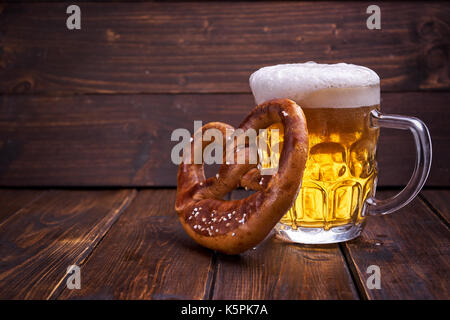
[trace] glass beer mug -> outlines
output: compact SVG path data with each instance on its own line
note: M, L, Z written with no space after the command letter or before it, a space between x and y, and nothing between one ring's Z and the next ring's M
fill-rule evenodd
M302 64L293 64L265 67L253 73L250 79L250 85L257 104L273 99L286 98L293 100L302 108L307 122L309 141L309 154L304 173L301 189L294 204L276 226L275 231L278 237L293 242L315 244L340 242L349 240L359 236L363 229L367 215L380 215L390 213L404 206L414 199L424 185L430 169L431 161L431 139L427 128L420 119L404 116L383 114L380 110L380 80L375 72L365 67L341 63L332 65L309 62ZM411 130L415 142L417 154L415 168L407 185L398 195L386 200L375 199L377 179L377 168L375 156L380 127ZM278 158L283 146L283 128L280 122L269 127L267 138L268 152L263 157ZM278 128L279 144L277 153L271 153L270 131Z

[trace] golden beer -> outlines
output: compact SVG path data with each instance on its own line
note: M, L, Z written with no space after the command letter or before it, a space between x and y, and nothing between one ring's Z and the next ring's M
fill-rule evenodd
M282 224L295 230L299 227L323 228L327 230L333 227L362 223L362 211L366 198L373 195L376 178L376 171L375 152L379 129L370 126L370 111L379 107L378 105L353 108L303 108L307 121L309 140L309 155L306 165L301 189L294 205L281 220ZM270 140L270 129L279 129L280 141L279 152L282 150L283 129L281 123L270 126L268 143ZM280 157L271 153L270 143L267 156Z
M296 102L302 109L306 118L309 140L309 153L299 194L294 204L275 228L278 236L289 241L304 243L328 243L344 241L358 236L362 229L365 216L366 200L374 195L377 178L375 155L379 129L371 125L371 112L375 109L379 109L380 97L379 78L376 73L365 67L341 63L332 65L311 63L291 64L264 67L252 74L250 84L257 104L273 99L287 98ZM282 149L283 128L281 123L270 126L267 136L268 150L265 155L260 150L262 167L273 166L267 159L277 159ZM279 129L280 140L277 152L272 150L270 129Z

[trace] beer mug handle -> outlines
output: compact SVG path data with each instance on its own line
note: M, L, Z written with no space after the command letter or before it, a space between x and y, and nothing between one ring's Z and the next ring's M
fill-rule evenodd
M377 110L371 111L371 125L377 127L381 127L399 129L409 129L413 135L416 147L416 156L415 167L412 176L404 189L396 195L386 200L379 200L373 197L367 198L368 210L368 215L382 215L391 213L405 206L415 198L422 188L429 174L432 156L432 151L431 138L428 129L422 121L414 117L395 115L391 115L383 114Z

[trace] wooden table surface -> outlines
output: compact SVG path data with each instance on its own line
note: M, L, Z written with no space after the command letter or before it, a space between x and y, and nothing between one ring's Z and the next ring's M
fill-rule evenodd
M450 299L449 267L450 261L449 205L450 189L426 189L409 205L395 214L381 217L369 217L367 226L362 236L347 243L316 246L286 244L272 237L256 248L238 256L226 256L203 248L194 243L183 231L173 208L176 189L0 189L0 299L7 299L422 299ZM69 290L66 286L67 276L66 271L69 265L81 266L81 290ZM367 268L371 265L379 265L381 273L381 289L368 289L365 284L368 277ZM393 194L392 189L378 192L383 198ZM235 198L238 191L230 195Z

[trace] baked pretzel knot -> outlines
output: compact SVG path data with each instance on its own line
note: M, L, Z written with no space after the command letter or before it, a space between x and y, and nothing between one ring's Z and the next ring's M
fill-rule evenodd
M237 254L245 251L255 246L265 238L276 224L292 205L296 198L300 188L308 152L308 138L305 117L300 107L293 100L282 99L270 101L255 107L239 127L245 131L251 128L255 130L264 129L275 123L281 122L284 127L284 142L279 161L278 172L272 176L266 175L261 176L255 164L222 164L216 177L205 179L203 164L194 164L194 142L191 143L191 164L182 162L179 167L177 180L178 184L175 208L184 229L196 242L205 247L228 254ZM248 197L240 200L222 200L222 197L240 185L246 186L258 190ZM235 129L229 125L218 122L207 123L194 134L201 134L208 129L213 128L220 130L224 138L223 145L225 146L226 129ZM248 154L249 146L235 149L235 157L241 152ZM203 141L201 146L202 150L213 141Z

